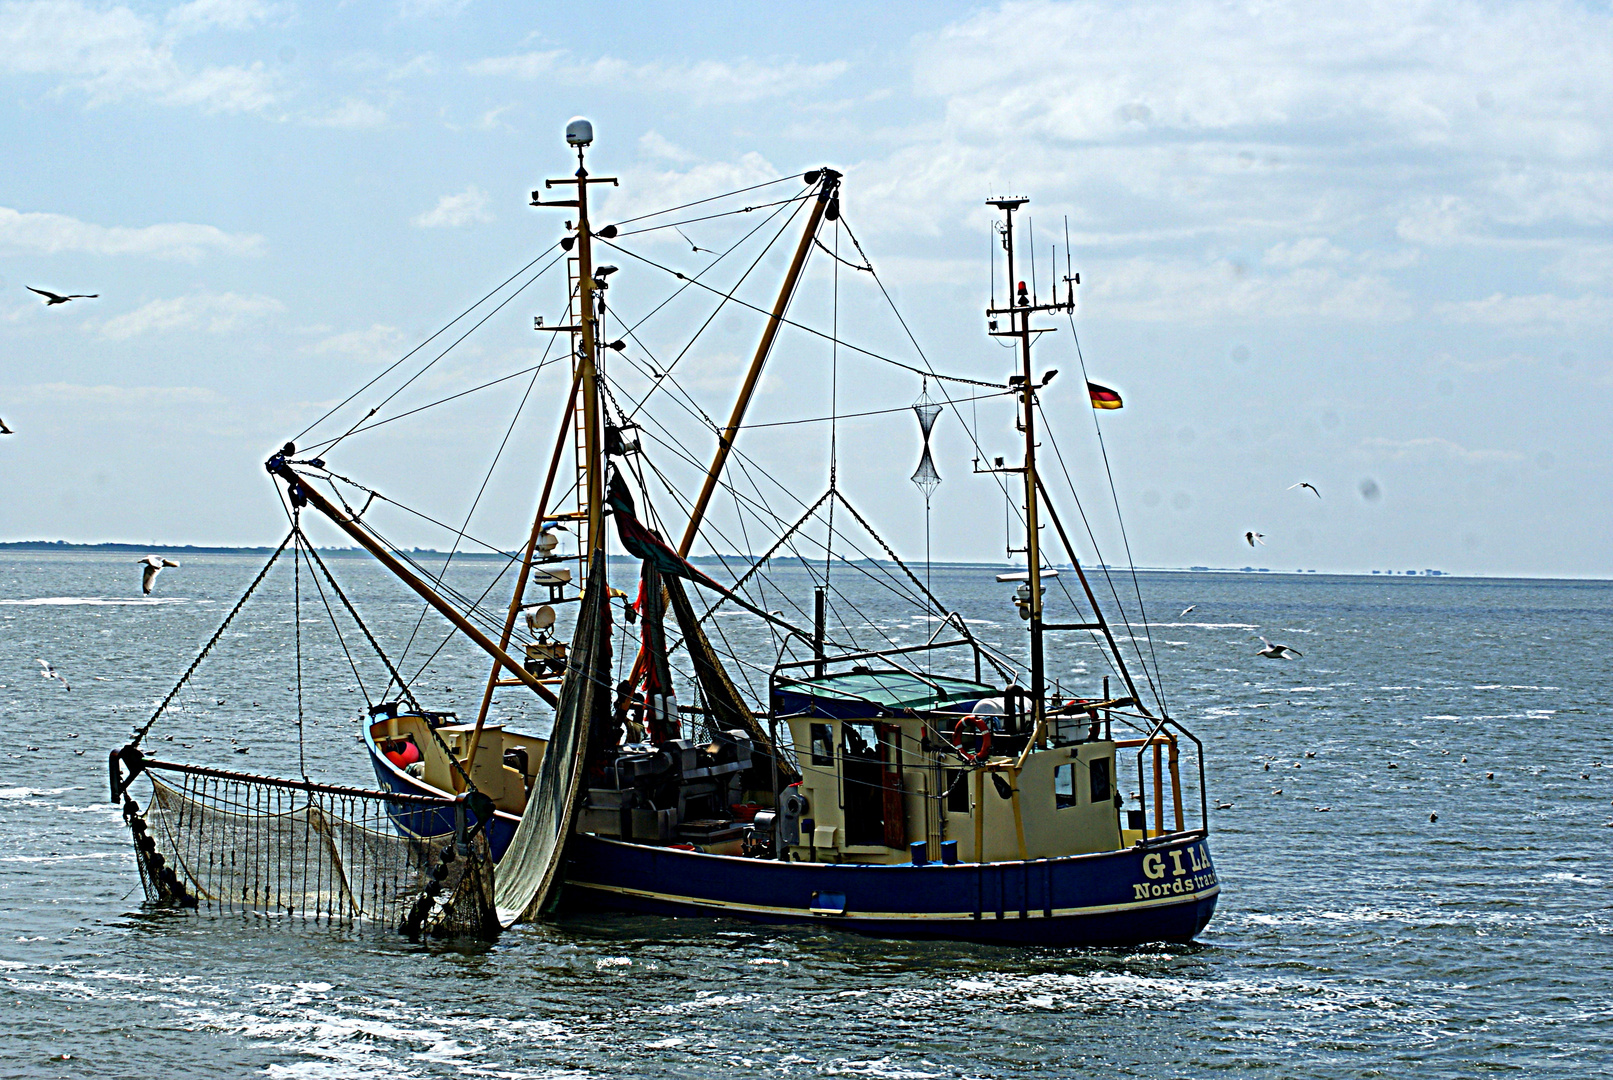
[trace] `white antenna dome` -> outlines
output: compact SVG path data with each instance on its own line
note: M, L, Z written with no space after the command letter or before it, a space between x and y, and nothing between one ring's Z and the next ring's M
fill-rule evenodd
M575 117L567 123L565 134L568 145L583 147L590 145L594 137L593 128L590 121L582 117Z

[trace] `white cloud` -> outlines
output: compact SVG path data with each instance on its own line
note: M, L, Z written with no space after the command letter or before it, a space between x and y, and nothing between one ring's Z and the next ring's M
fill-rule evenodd
M135 310L108 320L101 328L101 336L115 340L124 340L147 333L192 330L218 334L235 332L245 324L285 310L284 305L272 298L258 295L248 296L233 293L202 294L152 301Z
M304 350L313 355L334 355L368 363L380 363L396 359L403 350L404 335L397 327L374 323L369 329L345 332L329 336Z
M168 24L181 30L194 32L214 28L223 30L242 31L284 15L286 11L280 5L267 3L262 0L192 0L168 10L164 18Z
M231 234L210 225L167 223L141 227L105 226L84 222L65 215L20 211L0 206L0 253L47 254L74 252L104 255L127 254L194 260L209 252L238 255L260 255L264 248L263 237L252 234Z
M486 59L469 64L471 74L630 87L644 91L674 94L691 104L741 104L814 90L836 79L848 69L845 61L804 64L792 61L763 62L746 59L731 62L707 60L678 64L655 62L636 64L610 56L584 62L572 59L566 50L546 50Z
M1446 322L1541 330L1613 321L1613 302L1604 296L1588 295L1572 298L1559 297L1553 294L1509 295L1497 292L1483 299L1442 303L1435 306L1435 313Z
M493 221L493 216L487 211L488 195L474 184L461 193L442 196L434 208L411 219L413 225L424 228L439 227L458 227L470 224Z
M0 4L0 73L57 77L60 88L81 91L93 105L135 96L147 97L166 104L197 106L208 112L260 111L278 100L274 78L259 62L248 66L213 66L191 71L174 57L172 43L165 39L154 22L124 7L92 8L77 0L10 0ZM216 5L212 15L220 17L233 10L232 5ZM208 9L198 8L194 17L205 18Z
M1405 294L1376 274L1347 275L1332 267L1303 266L1272 273L1257 272L1230 258L1204 262L1137 257L1123 260L1095 262L1083 276L1083 310L1092 315L1154 323L1209 322L1228 319L1281 321L1322 319L1346 322L1395 323L1409 319L1414 311Z
M1323 237L1309 237L1287 242L1281 242L1267 249L1261 260L1267 266L1295 267L1318 261L1336 263L1349 258L1349 252Z
M366 101L349 98L341 105L324 114L308 117L305 122L313 126L352 129L373 128L385 125L389 118L385 111Z
M1469 464L1487 464L1520 461L1524 456L1514 452L1498 450L1472 450L1450 440L1439 437L1421 437L1404 440L1396 440L1384 438L1369 438L1362 440L1361 447L1372 456L1396 459L1435 456L1456 460Z

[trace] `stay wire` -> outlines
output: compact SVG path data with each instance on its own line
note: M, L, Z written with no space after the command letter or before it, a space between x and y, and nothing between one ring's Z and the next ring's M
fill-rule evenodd
M313 567L310 559L310 577L314 584L331 623L333 631L354 675L367 707L375 704L366 688L356 663L342 633L337 619L317 575L313 574ZM304 558L308 558L308 548L312 545L300 546Z
M310 431L350 403L366 390L395 369L493 296L537 263L549 252L547 248L527 264L515 272L462 312L417 345L298 433L292 441L299 441Z
M533 390L543 363L540 362L515 409L507 428L460 527L456 533L454 544L445 559L441 576L445 576L465 536L465 532L485 493ZM420 617L399 658L400 664L406 658L428 610L428 605L423 605ZM546 362L558 336L551 335L542 360ZM441 650L440 646L432 652L433 657Z
M166 710L172 701L217 644L233 621L268 574L278 559L296 535L295 531L289 531L285 538L276 549L211 637L198 653L189 666L143 726L134 732L129 747L137 747L157 720Z
M1148 619L1124 522L1097 413L1094 409L1092 418L1099 445L1113 504L1127 557L1128 570L1139 607L1139 614L1146 630ZM1148 631L1149 652L1162 684L1154 688L1157 702L1163 715L1169 715L1163 691L1163 673L1159 671L1152 631ZM1073 311L1068 311L1068 316L1074 345L1083 374L1083 384L1088 381L1087 370L1073 318Z
M567 254L563 251L518 288L512 292L432 359L389 394L363 418L342 435L326 444L320 444L325 453L331 451L342 441L350 435L366 420L388 404L450 352L562 260Z
M301 559L294 557L294 624L297 710L297 730L300 772L304 781L309 782L305 758L302 659L300 629L300 581ZM299 521L301 509L293 509L293 531L297 539L295 547L300 550L304 543Z
M628 416L629 420L639 412L658 387L659 383L670 377L672 372L693 347L695 343L716 318L726 304L733 299L736 292L748 279L767 255L806 204L804 202L797 205L796 210L787 217L774 235L763 247L756 257L729 289L726 293L719 293L722 299L704 321L694 334L664 370L661 376L645 395L635 404ZM639 341L637 335L633 332L647 320L649 316L636 321L628 332L632 335L635 341ZM747 239L757 231L752 229L752 233L741 239L735 246ZM700 284L707 289L712 288L696 281L691 281L690 284ZM770 217L759 225L758 229L773 219Z
M801 174L791 173L774 179L720 194L706 197L666 209L654 211L614 222L619 226L679 211L695 206L785 182L797 177Z
M1106 561L1102 559L1100 549L1090 522L1075 490L1074 485L1061 450L1043 411L1043 429L1059 463L1066 483L1070 490L1094 551L1099 557L1099 565L1119 613L1143 675L1163 714L1166 709L1163 694L1148 661L1144 657L1137 641L1136 631L1132 625L1123 603L1119 596ZM1157 660L1157 654L1153 646L1152 633L1148 632L1149 654ZM1147 630L1146 612L1140 608L1140 615ZM1135 585L1135 570L1133 566L1132 574ZM1130 564L1130 553L1128 548L1127 557ZM1141 607L1141 599L1139 594L1139 603Z
M963 384L1002 389L1003 384L943 374L914 367L879 353L842 340L841 345L852 351L893 366L922 375L927 374L932 378ZM661 263L609 241L600 239L601 243L643 263L718 295L723 295L720 290L691 278ZM830 335L811 327L787 318L780 318L780 323L820 338L829 339ZM731 298L732 302L771 318L772 312L738 298Z

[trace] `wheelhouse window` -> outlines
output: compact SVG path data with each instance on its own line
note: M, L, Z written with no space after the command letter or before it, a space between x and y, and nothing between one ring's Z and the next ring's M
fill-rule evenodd
M843 742L843 752L846 757L862 760L879 760L879 741L876 725L869 723L842 722Z
M1113 796L1111 781L1111 759L1105 757L1095 759L1089 762L1089 778L1091 801L1095 803L1109 801Z
M1055 767L1053 782L1056 808L1062 809L1077 806L1077 794L1075 788L1075 766L1072 764Z
M834 766L834 741L832 724L814 722L811 726L811 754L812 764L816 766Z

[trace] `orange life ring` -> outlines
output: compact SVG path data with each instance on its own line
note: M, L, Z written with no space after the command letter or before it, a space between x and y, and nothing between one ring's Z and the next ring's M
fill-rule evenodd
M955 726L953 742L954 748L964 760L972 764L981 762L987 758L991 744L992 734L989 722L983 717L971 714L960 718ZM975 751L971 753L963 749L964 726L972 721L979 740Z

